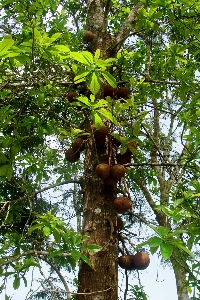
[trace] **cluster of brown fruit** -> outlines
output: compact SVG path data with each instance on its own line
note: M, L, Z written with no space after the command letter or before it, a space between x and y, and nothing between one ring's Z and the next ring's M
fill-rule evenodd
M145 252L138 252L134 255L123 255L118 258L118 262L120 267L127 270L133 270L137 269L138 270L142 270L146 269L149 265L150 261L149 255Z
M108 133L108 129L106 125L104 123L98 131L95 126L96 125L92 125L93 135L94 133L94 138L97 149L101 150L105 145L106 139L106 137ZM127 149L125 153L123 154L116 154L116 157L118 164L124 165L122 164L130 163L131 161L132 152L130 149L132 148L137 149L137 145L135 141L127 141L127 144L126 142ZM112 143L115 148L118 148L120 145L121 147L121 142L117 139L113 137L112 138Z
M114 88L110 85L108 84L104 86L104 97L110 96L113 99L126 99L130 96L131 92L131 90L127 87L122 86L124 87L122 87Z
M124 166L119 164L114 165L110 167L110 165L105 163L102 163L97 165L95 171L97 176L103 180L104 180L104 182L110 185L113 185L117 183L117 181L124 177L126 170Z
M85 141L82 137L78 137L72 144L70 148L65 152L65 157L67 161L73 163L79 160L80 156L80 154L83 150L84 152L85 146Z

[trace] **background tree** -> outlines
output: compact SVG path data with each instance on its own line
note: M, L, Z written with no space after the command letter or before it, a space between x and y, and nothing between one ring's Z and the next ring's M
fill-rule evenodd
M70 298L69 288L61 270L70 270L80 260L76 299L118 299L118 256L134 254L138 250L150 249L152 254L160 251L163 257L170 260L176 276L178 299L189 299L188 291L194 286L198 291L199 262L192 253L199 241L199 114L199 23L200 8L198 1L105 1L101 0L87 1L38 1L1 1L1 38L0 47L1 67L0 137L1 157L0 161L1 191L1 277L14 276L13 286L17 290L22 278L26 284L26 273L31 266L37 266L42 271L42 261L50 266L50 276L43 284L45 296L60 299ZM63 200L54 202L45 192L51 189L57 189L69 183L74 183L74 190L63 193ZM138 245L134 230L137 225L152 229L149 237L144 236L144 242ZM126 175L116 176L110 169L117 164L126 166ZM73 230L70 221L74 213L77 217L77 233ZM51 273L56 273L63 287L58 287ZM107 168L99 175L95 168L100 164ZM117 211L125 223L120 226ZM124 204L124 197L129 199L126 210ZM143 195L142 201L137 201L138 195ZM149 211L154 217L146 215L147 207ZM140 299L145 299L145 294L141 292ZM128 295L126 287L124 299ZM135 296L137 290L133 288Z

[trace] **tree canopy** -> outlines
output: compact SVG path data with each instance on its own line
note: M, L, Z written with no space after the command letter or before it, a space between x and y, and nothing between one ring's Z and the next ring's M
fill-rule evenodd
M7 279L13 280L13 287L17 290L22 283L27 284L27 273L33 265L42 271L43 264L49 265L49 279L43 281L40 292L29 299L64 299L68 298L87 299L117 300L118 258L144 252L150 256L159 254L171 263L176 278L178 299L183 300L198 299L200 294L199 275L199 234L200 218L199 205L200 189L199 174L200 132L200 84L199 80L200 36L199 29L200 1L172 0L126 0L76 0L64 1L50 0L20 1L2 0L0 6L0 172L0 273L2 280L1 292L8 300L11 296L5 293ZM132 299L147 299L142 286L128 286L128 276L134 271L125 269L127 285L124 289L124 299L132 294ZM75 269L78 264L80 268L76 281L76 290L72 296L62 273ZM116 177L112 168L123 164L122 175ZM95 168L101 164L107 165L108 172L104 168L100 176ZM128 199L129 208L125 208L124 198ZM135 229L140 229L140 243ZM56 274L56 280L51 277Z

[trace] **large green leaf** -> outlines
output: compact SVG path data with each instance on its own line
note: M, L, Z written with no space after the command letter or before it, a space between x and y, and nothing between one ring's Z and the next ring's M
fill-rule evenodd
M93 62L93 57L91 53L86 51L87 52L72 52L70 53L70 57L79 62L85 65L90 66L91 66L91 65Z
M13 286L14 290L18 289L20 286L20 276L19 278L16 274L14 281L13 282Z
M166 259L170 258L170 256L171 256L173 252L173 248L170 244L166 243L162 243L161 245L160 243L160 251L162 256Z
M109 73L106 71L100 70L102 71L100 71L102 75L110 85L114 88L118 87L117 86L117 83L115 78Z
M118 125L118 124L117 120L113 114L108 110L104 109L99 109L98 112L105 117L115 124L117 127Z
M12 48L11 47L14 43L15 42L11 39L6 39L0 42L0 56L3 56L9 52L8 49Z
M81 254L78 250L74 249L71 251L71 254L75 261L78 261L80 259L81 255Z
M95 95L100 91L100 84L98 76L99 75L95 72L93 72L90 78L89 84L89 88L91 92Z

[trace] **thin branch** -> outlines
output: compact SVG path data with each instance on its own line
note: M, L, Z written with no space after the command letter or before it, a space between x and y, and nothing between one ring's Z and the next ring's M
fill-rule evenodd
M165 226L169 225L167 223L167 218L165 214L161 211L159 211L156 209L156 205L149 191L146 186L142 180L135 180L136 184L139 186L145 197L150 206L154 212L156 216L156 219L159 224L160 225Z
M159 163L159 162L154 163L152 162L142 162L138 163L130 163L124 164L125 167L132 166L153 166L151 167L158 166L172 166L177 167L175 166L183 167L186 165L184 164L176 163L168 162L170 163L166 162L167 163L163 162Z
M51 185L37 191L30 193L30 194L23 197L19 198L15 200L5 201L7 202L0 202L5 204L4 205L4 206L8 204L16 204L18 202L24 201L36 196L38 194L50 189L66 184L73 183L80 183L80 181L78 180L68 180L66 181L54 184ZM2 210L4 207L1 209Z
M11 259L11 256L2 256L1 259L4 260L9 259L8 261L4 261L4 262L0 264L0 267L8 265L22 257L32 254L31 255L38 257L38 255L47 256L48 256L52 253L52 249L51 252L45 251L29 250L30 251L23 252L20 254L16 256L13 256ZM62 254L58 254L55 256L60 257L68 257L72 255L69 253L60 253Z
M43 257L42 260L49 264L54 270L56 272L63 284L67 293L67 299L70 299L71 297L69 288L67 284L67 283L59 270L52 262L47 259Z

